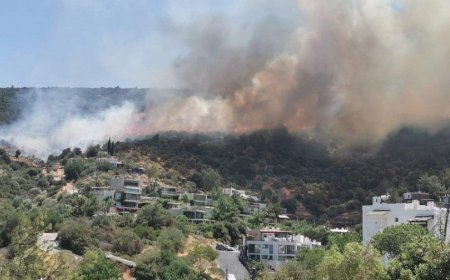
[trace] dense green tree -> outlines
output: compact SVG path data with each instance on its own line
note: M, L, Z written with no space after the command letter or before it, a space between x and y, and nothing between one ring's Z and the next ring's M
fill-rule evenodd
M384 254L385 253L395 256L399 255L402 251L404 246L417 238L421 236L430 235L430 233L422 227L418 225L410 224L400 224L402 225L391 226L386 228L380 233L374 236L372 240L374 247Z
M446 188L442 184L440 178L434 175L430 176L426 174L427 175L423 175L418 179L417 184L418 189L423 192L428 192L432 198L436 199L440 199L446 192Z
M41 214L32 221L31 221L29 216L22 213L19 216L19 220L18 224L14 229L11 235L10 253L14 258L9 270L11 279L36 279L35 276L42 276L44 273L44 265L38 254L38 249L36 246L36 242L43 226L43 219Z
M322 248L306 248L299 251L297 256L297 260L302 266L308 270L315 272L318 267L322 261L325 253L325 250Z
M91 226L87 220L83 219L76 219L74 220L68 220L63 223L59 231L58 237L59 241L59 245L63 248L70 250L76 254L83 255L88 248L96 243L95 239L93 239L93 232Z
M360 235L355 232L350 231L350 232L345 233L341 234L333 234L333 233L328 235L328 246L331 246L336 245L341 252L343 252L346 244L348 243L355 242L361 242L361 238Z
M450 188L450 168L447 168L442 171L441 172L440 177L442 184L446 189Z
M91 146L87 148L86 153L86 157L97 157L98 153L100 149L100 147L98 146Z
M87 168L81 160L73 160L71 161L65 165L64 170L65 176L67 180L77 180L81 177L81 173Z
M114 233L114 238L112 242L113 248L114 251L122 254L131 255L139 254L142 250L143 248L143 244L141 240L137 234L130 230L128 230L122 229L124 230L119 230Z
M208 191L219 189L221 185L222 178L219 173L215 170L211 168L208 168L201 171L201 179L200 184L201 185L197 186L203 190Z
M73 216L90 216L94 215L97 211L101 209L101 205L95 196L86 196L82 194L71 194L73 195L69 195L64 198L64 202L66 202L71 207Z
M226 195L222 195L218 197L214 203L213 215L213 219L219 221L229 221L231 222L236 220L239 216L240 211L234 200L230 197Z
M266 219L266 212L260 210L256 212L245 218L245 222L247 223L249 227L253 229L257 228L261 228L265 223Z
M380 255L377 250L370 245L364 246L358 243L349 243L345 245L344 252L340 253L337 247L333 246L328 250L327 250L321 263L318 269L318 278L321 279L337 280L370 279L388 279L388 275L385 269Z
M388 269L391 279L409 279L413 280L417 279L447 279L448 274L438 275L442 272L449 271L448 261L450 256L448 250L447 245L444 246L433 236L429 234L423 235L413 235L402 247L401 253L394 258L390 264Z
M137 220L137 224L144 223L151 227L156 228L161 228L165 226L169 226L173 225L175 220L173 215L165 209L159 204L150 204L152 205L147 205L140 209L138 213Z
M11 162L11 160L8 155L8 154L4 149L0 149L0 163L2 162L8 164L12 163Z
M104 253L100 251L89 250L83 257L83 260L81 264L80 271L83 280L117 280L121 274L121 270L118 265L107 259Z
M446 246L433 246L424 258L426 262L418 267L417 271L418 279L433 280L448 280L450 273L450 248L447 244ZM414 248L417 249L421 248Z
M5 206L5 208L0 208L0 215L1 213L0 220L1 230L0 234L1 242L1 247L8 246L11 240L11 234L14 229L19 223L22 214L17 212L17 210L9 208L11 207L9 206L4 204L1 206Z

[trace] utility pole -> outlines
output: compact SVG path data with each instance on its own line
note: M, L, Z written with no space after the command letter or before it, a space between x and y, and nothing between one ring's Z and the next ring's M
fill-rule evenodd
M225 278L225 280L228 280L228 264L226 267Z

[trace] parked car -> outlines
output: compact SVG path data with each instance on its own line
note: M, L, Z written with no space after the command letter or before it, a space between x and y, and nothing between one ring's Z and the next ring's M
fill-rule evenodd
M221 243L217 243L216 248L216 250L221 251L235 251L235 248L232 247L226 244Z

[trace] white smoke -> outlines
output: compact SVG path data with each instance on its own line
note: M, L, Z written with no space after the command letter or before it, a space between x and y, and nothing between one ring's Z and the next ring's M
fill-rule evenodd
M120 102L108 104L99 103L98 110L85 110L86 105L77 94L61 97L37 92L17 122L0 129L1 136L22 148L43 155L68 147L81 146L100 143L110 137L120 140L166 130L240 132L283 125L292 131L308 132L320 137L331 138L346 144L378 141L403 126L414 126L436 132L450 123L450 81L446 65L450 59L450 40L447 35L450 24L450 2L445 0L426 1L416 0L345 1L331 0L302 0L298 1L251 1L244 5L234 7L237 11L228 14L202 13L171 13L163 26L164 34L175 38L183 50L170 71L178 78L177 85L182 85L190 90L178 95L169 94L149 95L143 102L128 101L125 96ZM138 46L133 47L143 59L133 56L133 69L142 69L140 61L149 61L153 54ZM109 66L120 70L124 58L115 60L113 48L107 48ZM120 76L137 74L121 70ZM146 45L153 44L146 40Z

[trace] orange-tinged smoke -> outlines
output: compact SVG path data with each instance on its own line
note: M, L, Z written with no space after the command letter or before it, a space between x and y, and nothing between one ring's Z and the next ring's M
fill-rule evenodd
M324 139L330 139L349 145L356 143L373 143L383 139L388 134L404 126L412 126L436 132L450 124L450 80L448 76L448 63L450 59L450 38L447 33L450 22L450 2L446 0L425 1L421 0L330 0L268 1L253 1L249 9L237 12L239 16L213 15L197 16L182 20L180 25L174 24L167 32L167 36L174 35L184 44L183 55L175 60L173 70L186 91L181 94L162 97L151 94L143 104L128 102L119 103L91 116L87 116L75 110L67 115L66 100L62 100L50 110L46 98L30 109L30 116L15 125L0 131L4 138L22 147L39 147L47 152L71 146L84 146L111 138L118 140L164 131L214 132L218 131L239 133L282 125L293 131L299 131Z
M214 23L211 29L195 30L195 42L189 41L190 51L186 57L179 60L177 66L188 85L198 93L197 98L206 104L220 99L220 106L203 114L203 119L195 127L200 130L220 130L240 132L283 125L293 131L302 131L333 138L345 143L374 142L384 138L387 134L403 126L416 126L433 131L449 124L450 116L450 96L446 62L450 60L450 41L446 35L450 20L450 1L440 0L430 3L418 0L406 1L364 1L323 1L301 0L297 7L300 21L290 20L287 28L267 34L264 29L257 29L252 37L259 38L256 42L229 44L234 40L232 27ZM181 110L183 116L191 120L199 112L195 110ZM182 102L170 112L178 112L180 107L186 109L186 103ZM262 50L258 56L252 55L252 51ZM208 48L213 38L214 49ZM269 35L282 40L273 40Z

